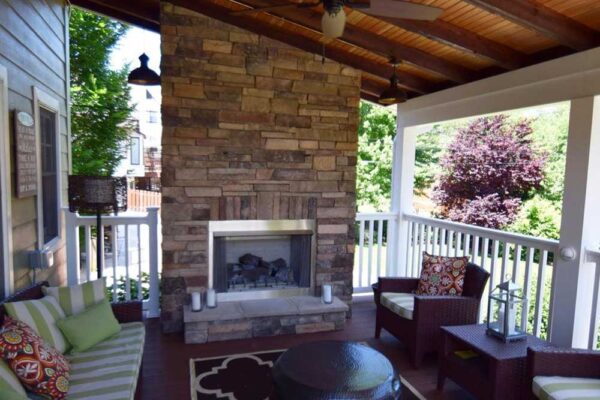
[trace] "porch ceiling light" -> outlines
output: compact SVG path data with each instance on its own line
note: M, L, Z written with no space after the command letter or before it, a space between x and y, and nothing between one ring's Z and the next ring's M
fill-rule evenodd
M388 105L402 103L406 101L407 99L406 93L398 87L398 79L396 73L396 68L399 63L393 58L390 61L393 66L393 73L390 79L390 86L383 91L380 95L379 99L379 103L384 105Z
M343 1L337 0L324 0L324 13L321 20L322 32L325 37L334 39L343 35L346 21L346 15L343 6Z
M128 83L132 84L148 86L156 85L160 85L161 81L160 76L154 71L148 67L148 62L149 58L144 52L139 58L141 66L131 71L128 77Z

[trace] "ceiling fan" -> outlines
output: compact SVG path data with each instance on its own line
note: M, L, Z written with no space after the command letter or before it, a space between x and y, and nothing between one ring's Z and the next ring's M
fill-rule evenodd
M439 8L410 2L402 0L319 0L309 3L300 3L294 2L254 8L233 12L233 14L242 14L258 12L267 12L296 7L299 8L313 8L323 3L324 13L321 21L322 31L324 36L330 38L336 38L343 35L346 19L346 15L344 10L344 6L357 9L366 14L391 18L413 19L417 20L434 21L444 10Z

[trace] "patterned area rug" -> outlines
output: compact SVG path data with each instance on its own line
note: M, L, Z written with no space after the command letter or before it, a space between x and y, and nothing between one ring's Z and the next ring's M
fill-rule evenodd
M207 358L190 359L191 395L192 400L216 400L220 399L235 400L257 400L274 399L273 394L274 390L271 377L271 368L276 360L286 349L239 354ZM401 377L403 387L402 400L426 400L410 384Z

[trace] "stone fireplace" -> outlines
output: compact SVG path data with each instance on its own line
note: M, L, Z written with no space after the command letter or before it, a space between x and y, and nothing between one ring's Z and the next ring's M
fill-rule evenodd
M259 221L312 221L311 258L309 284L285 256L306 243L287 233L255 235L254 243L237 233L232 237L216 235L217 240L226 243L218 251L230 249L232 253L224 259L238 283L223 291L231 277L219 275L221 296L225 299L260 297L306 292L319 296L322 283L333 283L334 295L347 304L351 302L354 242L355 186L360 73L351 68L185 9L162 1L161 14L162 59L161 63L163 140L162 147L162 196L163 258L161 297L161 320L164 331L183 330L183 310L192 290L205 290L215 282L211 263L215 248L209 244L211 224L230 223L234 226ZM263 259L262 269L247 272L239 259L247 253ZM277 240L282 247L280 255L271 251ZM261 254L250 249L258 247L261 239ZM287 271L279 258L287 263Z
M208 227L208 286L216 289L219 301L270 298L314 294L314 273L316 240L314 220L233 220L229 221L210 221Z

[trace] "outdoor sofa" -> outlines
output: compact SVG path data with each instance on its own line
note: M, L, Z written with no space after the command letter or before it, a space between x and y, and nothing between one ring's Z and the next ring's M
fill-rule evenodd
M104 397L113 399L134 399L141 370L145 338L145 329L142 319L142 301L130 301L111 304L112 310L122 329L118 334L96 345L87 351L66 356L71 366L68 399L96 399ZM48 286L48 282L42 282L15 293L0 303L0 327L6 315L4 303L41 299L44 295L42 288Z

